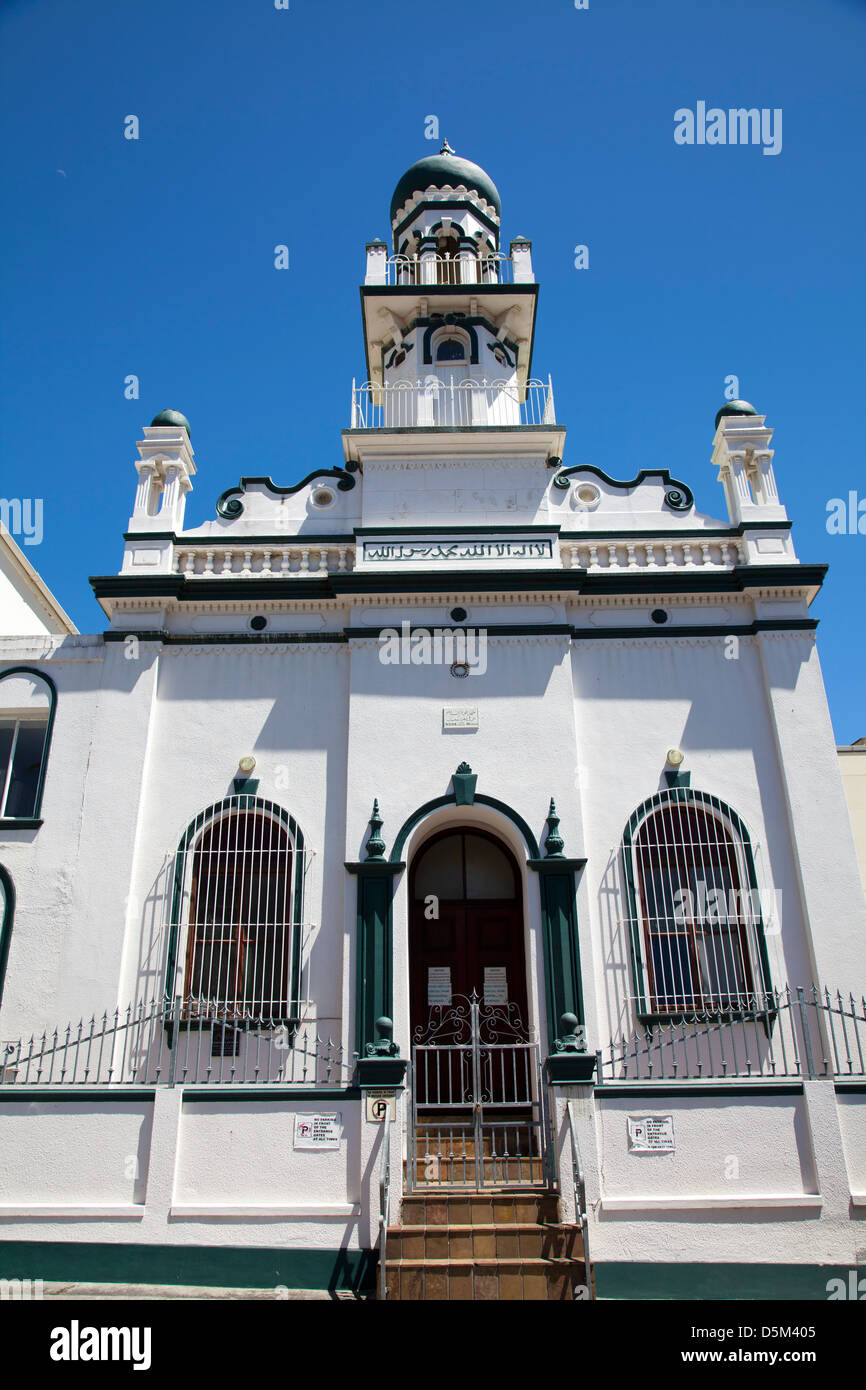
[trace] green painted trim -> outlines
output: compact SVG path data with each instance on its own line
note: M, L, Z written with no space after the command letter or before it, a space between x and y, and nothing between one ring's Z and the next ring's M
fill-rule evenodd
M669 500L669 492L665 493L665 501L675 512L690 510L694 504L694 495L687 485L673 478L667 469L640 469L634 479L625 481L616 479L597 467L590 465L577 465L559 470L553 481L555 487L564 488L568 485L563 481L577 474L589 473L611 486L621 490L633 489L649 478L660 478L670 493L681 493L684 501L681 505Z
M655 1097L674 1098L680 1096L713 1097L749 1096L755 1095L768 1096L802 1095L804 1091L803 1082L734 1082L713 1084L660 1082L630 1083L605 1082L595 1085L595 1094L615 1096L622 1098Z
M149 531L145 532L124 532L122 538L126 541L144 540L157 541L175 541L178 539L177 534L173 531Z
M176 598L180 595L186 580L182 574L163 574L155 576L118 575L90 576L89 581L96 597L155 597Z
M519 624L487 625L482 623L432 624L432 630L439 630L443 627L455 632L482 632L489 637L516 635L557 635L570 638L572 631L570 624ZM343 630L347 640L370 638L380 641L382 633L393 633L398 630L394 627L384 626L380 629L348 627ZM416 632L431 632L431 625L410 625L409 635Z
M284 632L203 634L184 634L170 633L164 630L137 631L129 632L110 629L103 632L103 640L107 642L124 642L131 634L143 641L160 641L166 646L280 645L285 643L344 644L349 640L345 630L337 633Z
M108 1085L93 1086L83 1085L32 1086L14 1083L9 1086L0 1085L0 1104L11 1102L41 1103L50 1102L67 1104L73 1102L90 1105L95 1104L139 1103L154 1100L156 1087L138 1087L130 1089Z
M11 875L4 866L0 864L0 883L3 889L4 899L4 908L2 920L0 924L0 1005L2 1005L3 990L13 927L16 897L14 884ZM0 1088L0 1096L2 1096L2 1088Z
M730 1301L739 1302L762 1301L827 1301L827 1284L830 1279L840 1278L847 1284L851 1266L811 1264L704 1263L593 1262L597 1298L604 1300L665 1301ZM718 1348L721 1343L700 1341L696 1346Z
M474 535L519 534L527 533L550 535L560 532L559 524L544 525L530 524L523 526L514 524L500 525L485 524L472 526L405 526L355 527L354 532L355 537L402 535Z
M571 628L572 637L576 640L585 640L599 638L668 638L702 636L728 637L733 636L752 636L765 631L815 631L820 621L811 619L778 619L774 620L756 620L751 623L742 625L662 625L614 628Z
M588 544L616 539L631 539L640 544L644 539L703 539L711 542L743 536L748 531L790 531L793 525L791 521L774 522L766 521L756 521L748 524L742 522L735 527L719 528L672 527L656 530L639 529L592 531L561 531L562 538L572 542Z
M48 698L49 702L48 715L33 817L17 820L5 817L0 823L5 828L35 829L42 825L40 814L47 769L50 757L52 739L58 699L57 687L51 676L34 666L28 665L15 665L0 671L0 683L6 678L16 675L25 675L38 678L48 687Z
M359 1089L383 1087L394 1087L402 1090L408 1064L406 1059L368 1056L358 1058L356 1066L356 1078Z
M365 874L371 876L393 877L407 867L405 862L396 862L369 860L353 862L345 862L344 866L351 875Z
M455 793L451 793L431 800L421 806L406 819L400 829L394 842L390 858L392 864L396 864L402 857L402 851L411 830L434 811L445 806L457 804ZM482 804L500 812L516 826L530 850L527 863L531 859L539 860L541 856L537 842L528 824L514 809L503 802L482 794L476 794L474 800L476 804Z
M562 1033L561 1022L563 1014L572 1013L577 1017L578 1025L584 1026L586 1022L583 993L576 897L576 872L564 859L549 859L550 867L539 871L542 915L542 942L545 970L545 991L547 1022L548 1053L552 1056L569 1056L574 1063L578 1054L559 1053L555 1043Z
M351 470L336 467L328 469L318 469L311 472L296 484L285 487L274 483L269 476L243 476L238 485L221 493L216 503L217 515L227 520L235 520L243 513L244 507L240 499L246 492L250 485L260 484L267 488L270 493L276 496L286 496L295 494L319 478L332 478L337 480L337 488L341 491L347 491L355 488L356 482Z
M630 949L637 1017L646 1024L676 1020L676 1015L656 1016L647 1009L645 997L645 944L632 863L632 850L635 831L653 812L678 803L705 808L709 814L719 810L728 818L740 842L746 869L749 889L755 893L759 891L750 836L747 827L736 811L718 797L689 787L676 786L660 790L644 800L631 815L623 834L620 851L628 903ZM755 922L756 941L762 980L755 982L755 994L769 991L772 983L767 947L762 917L759 913ZM768 1027L772 1026L776 1011L768 1009Z
M266 1084L255 1087L234 1086L230 1085L222 1087L216 1084L205 1088L183 1086L183 1100L198 1103L216 1103L228 1101L246 1103L278 1101L303 1101L360 1100L362 1094L359 1086L351 1085L332 1087L275 1086L270 1087Z
M560 1052L549 1054L545 1062L548 1084L553 1086L570 1084L591 1085L597 1061L597 1054Z
M866 1079L846 1079L837 1077L834 1082L834 1087L837 1093L843 1093L866 1094Z
M256 796L243 797L244 806L229 807L228 802L238 802L238 797L234 795L224 797L197 814L188 825L175 851L175 861L164 990L166 999L173 1001L177 966L177 951L181 927L181 917L186 854L201 831L214 821L223 809L259 812L272 816L284 825L290 840L294 861L297 856L303 856L304 838L297 821L286 809L275 802ZM291 947L292 952L289 1009L293 1020L300 1013L301 933L299 928L293 931ZM293 912L295 926L303 922L303 874L294 862L295 882Z
M500 433L526 433L533 434L557 432L565 432L566 426L557 422L552 424L486 425L459 426L455 425L426 426L347 428L342 431L342 437L380 437L392 435L417 435L422 439L429 435L446 433L453 434L479 433L483 434Z
M359 1291L373 1286L377 1257L374 1251L337 1249L328 1250L217 1246L113 1243L16 1241L0 1241L0 1271L3 1277L20 1277L22 1269L46 1281L92 1283L189 1285L215 1287L327 1289ZM347 1226L357 1218L346 1218Z
M357 874L355 958L355 1052L360 1059L365 1059L378 1040L376 1021L381 1017L393 1018L393 911L394 875L382 871L392 867L381 861L364 861L351 870Z
M414 205L402 222L396 225L392 222L392 235L395 239L400 237L409 225L415 222L421 212L431 209L445 211L450 210L467 211L467 199L448 201L426 199ZM498 250L500 231L499 223L494 221L472 201L471 206L472 216L485 225L487 229L494 234ZM490 202L485 194L485 201Z
M160 532L124 532L123 537L124 541L170 540L182 548L197 546L219 550L229 545L239 548L247 544L256 545L273 542L274 548L293 545L310 545L313 549L319 542L331 544L352 544L352 533L305 533L290 535L282 532L250 535L236 535L226 530L221 539L213 535L196 535L192 533Z
M565 857L559 858L547 857L547 858L527 859L527 866L541 875L566 869L576 872L584 868L587 862L586 858L571 858Z
M785 567L767 566L743 567L710 575L625 574L607 578L579 568L564 570L465 570L400 573L351 571L313 580L241 578L228 579L186 578L180 574L149 577L127 576L91 576L90 582L97 598L158 597L192 603L218 599L226 601L332 599L349 594L446 593L532 592L541 591L623 596L646 595L660 600L666 595L740 593L756 588L821 588L828 566L793 564Z

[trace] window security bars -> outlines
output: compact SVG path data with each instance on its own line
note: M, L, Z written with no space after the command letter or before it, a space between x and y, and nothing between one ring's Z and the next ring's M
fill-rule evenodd
M866 1077L866 1000L813 986L766 990L760 1006L742 1009L731 1017L712 1011L688 1013L671 1020L659 1019L613 1041L598 1056L598 1077L603 1082L649 1081L790 1080L827 1079L842 1080Z
M0 1087L109 1085L116 1086L197 1085L220 1084L339 1087L349 1084L354 1063L345 1057L341 1044L319 1034L314 1024L288 1025L236 1005L229 1021L224 1010L207 999L178 996L175 1000L161 999L141 1002L18 1041L0 1043Z
M513 379L468 378L453 380L454 370L380 387L367 382L357 387L353 381L351 417L351 428L452 427L485 426L490 428L555 424L555 411L551 381L530 380L522 390Z
M248 795L235 795L202 813L184 835L176 855L166 996L183 995L184 1021L193 1024L200 1016L227 1024L246 1017L290 1023L300 1018L303 892L306 863L302 836L296 822L279 806Z
M762 906L747 841L737 834L721 803L707 796L697 802L660 793L623 851L628 892L638 916L631 920L635 972L641 1016L733 1013L761 1008L768 976L761 954L763 938Z

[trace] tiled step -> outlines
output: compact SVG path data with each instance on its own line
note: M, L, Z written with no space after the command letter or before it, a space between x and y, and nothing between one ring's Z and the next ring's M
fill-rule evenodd
M546 1190L470 1193L452 1192L404 1194L401 1199L401 1224L412 1226L453 1226L498 1225L505 1223L532 1224L559 1224L559 1199L557 1194Z
M389 1299L398 1300L485 1300L578 1300L586 1297L583 1236L578 1226L561 1224L558 1193L540 1187L534 1191L412 1193L402 1196L400 1213L402 1224L388 1229L386 1249L386 1281Z
M490 1259L507 1260L583 1260L583 1244L580 1229L574 1225L523 1223L514 1221L495 1224L455 1225L405 1225L389 1229L387 1244L387 1261L421 1261Z
M388 1260L387 1271L388 1298L397 1301L447 1300L452 1301L535 1301L574 1300L583 1294L584 1267L581 1261L520 1258L513 1260L484 1259L460 1260Z

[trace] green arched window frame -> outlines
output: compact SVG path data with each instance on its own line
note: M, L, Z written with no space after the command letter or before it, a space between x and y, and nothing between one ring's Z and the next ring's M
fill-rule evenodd
M189 824L178 845L175 856L164 990L166 1004L170 1004L174 998L181 940L189 926L184 909L184 905L189 863L199 841L206 831L220 819L232 815L259 814L275 820L287 833L296 865L292 903L293 931L290 947L290 978L287 1017L273 1022L297 1023L300 1013L301 966L304 879L305 875L304 837L298 823L283 806L253 795L241 794L228 796L201 811Z
M636 840L641 830L654 814L672 807L693 808L719 820L734 844L743 888L751 891L753 902L758 902L760 893L750 835L742 818L728 805L716 796L683 786L672 786L646 799L631 815L623 835L621 857L629 927L631 963L638 1019L646 1023L670 1022L693 1016L693 1011L673 1009L662 1013L655 1008L649 991L644 916L638 889L636 865ZM756 997L756 1008L748 1013L758 1012L769 1021L775 1013L763 915L758 909L749 924L756 964L753 992ZM745 1017L745 1010L727 1006L722 1012L729 1019Z
M0 865L0 893L2 893L2 915L0 915L0 1005L2 1005L3 992L12 932L15 906L15 893L14 884L10 875L4 866Z
M0 817L0 828L34 829L42 825L41 808L47 767L49 762L51 745L57 702L57 690L54 681L45 672L33 667L19 665L0 670L0 684L8 678L23 675L42 682L46 688L48 699L48 710L45 739L42 752L41 763L32 817Z

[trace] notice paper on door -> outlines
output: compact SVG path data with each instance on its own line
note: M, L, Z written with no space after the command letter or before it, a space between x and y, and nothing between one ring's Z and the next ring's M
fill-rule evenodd
M508 1004L507 978L506 966L494 966L484 968L484 1004L493 1005Z
M450 966L443 967L428 967L428 1006L437 1005L450 1005L452 1001L451 972Z

